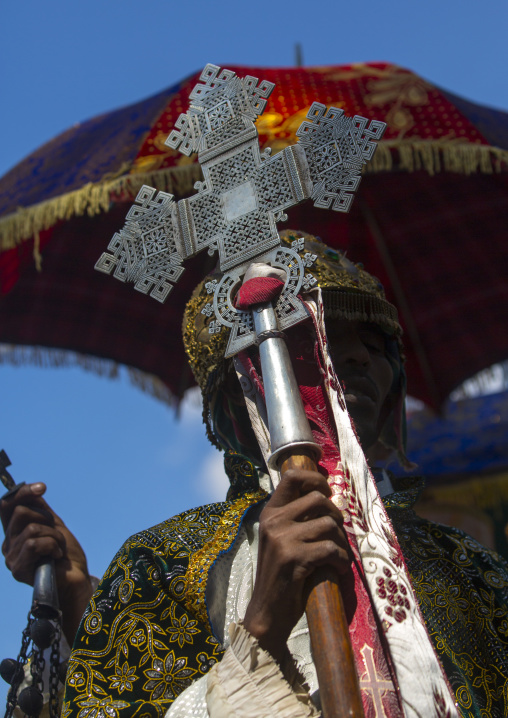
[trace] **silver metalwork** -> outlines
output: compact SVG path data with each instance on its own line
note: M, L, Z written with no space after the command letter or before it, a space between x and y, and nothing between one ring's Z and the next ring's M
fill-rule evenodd
M286 219L285 209L312 197L316 206L347 212L361 178L362 165L371 158L386 124L359 117L347 118L341 110L314 103L297 133L299 142L271 157L270 151L260 152L255 123L275 85L250 76L239 78L231 71L208 64L191 94L190 110L179 117L165 144L187 155L197 151L205 180L196 184L196 195L175 203L171 195L143 186L121 232L116 233L95 268L121 280L134 282L136 289L164 302L183 270L182 261L206 248L211 255L218 250L222 278L208 282L206 290L214 299L201 310L209 319L209 332L214 333L230 328L227 357L258 342L271 448L269 466L275 469L285 453L321 453L308 423L282 331L308 316L297 295L300 288L310 289L316 281L307 270L316 259L309 251L301 257L305 241L297 239L290 249L282 247L275 224ZM271 304L254 307L252 313L235 309L233 299L251 263L266 263L285 272L285 285L274 308ZM332 607L332 594L325 588L326 606ZM347 627L339 642L347 646ZM340 690L330 703L337 706ZM317 613L312 612L313 622L316 626Z
M286 334L278 329L272 329L268 330L256 333L256 342L258 346L263 342L271 338L279 338L285 340L286 338Z
M310 449L317 459L321 454L321 447L314 440L305 412L286 343L279 335L278 320L272 304L268 303L255 307L252 312L256 336L258 341L263 377L269 377L270 381L264 380L265 399L272 452L268 462L270 467L277 469L281 455L295 449ZM263 337L264 341L259 341Z
M291 251L282 248L276 225L286 219L285 210L311 197L316 206L347 212L361 178L361 168L372 156L385 128L385 123L357 116L350 118L340 109L314 103L297 133L299 142L272 156L270 150L260 151L255 121L264 110L274 84L251 76L240 78L232 71L208 64L190 96L191 104L188 112L180 115L165 144L187 155L197 152L205 180L196 183L196 195L178 202L170 195L147 186L142 187L121 231L115 234L95 268L126 282L133 282L135 289L164 302L183 272L183 260L205 249L211 254L218 251L222 280L214 285L212 305L204 311L216 314L209 326L212 333L231 328L227 357L255 343L252 321L246 312L238 312L232 304L232 291L238 284L253 260L285 265L288 279L275 309L282 329L305 318L295 294L302 287L307 291L316 281L305 271L314 261L309 252L302 258L297 254L304 249L303 242ZM295 281L295 265L299 276Z
M234 296L250 263L238 266L223 275L221 279L206 289L213 294L212 302L204 307L202 311L207 316L215 315L215 320L209 323L209 333L219 333L224 327L231 328L225 356L229 357L256 343L251 311L238 310L234 306ZM303 261L297 252L287 247L279 247L257 257L256 261L284 270L286 278L284 286L275 306L280 331L307 318L307 313L297 296L305 280Z

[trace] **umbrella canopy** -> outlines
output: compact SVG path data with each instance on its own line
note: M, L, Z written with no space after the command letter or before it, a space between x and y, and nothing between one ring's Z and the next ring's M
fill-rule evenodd
M508 432L508 390L467 398L456 401L448 400L439 416L427 408L410 412L408 419L408 437L407 454L410 460L417 465L417 472L424 475L428 486L436 486L446 483L454 483L479 474L495 474L508 471L508 446L506 440ZM406 471L395 464L392 469L396 474L405 475Z
M416 508L418 514L439 522L460 528L477 538L482 544L494 549L508 559L508 448L506 440L508 429L508 390L466 398L456 401L447 401L440 417L427 408L415 411L408 417L408 437L407 456L417 465L416 474L425 476L426 488ZM389 468L396 474L403 475L407 473L394 462Z
M361 261L384 282L390 299L399 305L406 333L410 393L431 404L439 405L455 386L484 367L508 357L508 336L500 328L508 306L508 287L503 274L508 258L506 231L508 224L508 115L454 97L407 70L385 63L282 69L231 67L239 76L252 75L277 84L258 123L261 145L276 151L296 141L295 134L313 100L342 108L347 114L387 121L388 127L348 216L315 209L307 203L290 211L288 226L312 232ZM29 157L0 179L0 341L11 346L1 353L4 361L47 360L64 363L70 359L111 372L117 363L132 367L135 378L166 398L179 397L192 382L179 336L183 306L193 286L212 264L204 255L186 263L186 271L165 307L93 271L93 266L114 232L122 226L127 209L143 183L182 197L190 193L201 172L194 158L186 158L163 144L180 113L187 110L189 93L199 79L199 73L147 100L88 121L65 132Z

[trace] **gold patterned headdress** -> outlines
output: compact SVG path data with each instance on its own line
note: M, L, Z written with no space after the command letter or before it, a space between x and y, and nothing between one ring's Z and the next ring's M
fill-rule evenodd
M294 240L303 237L305 245L303 250L317 256L311 271L322 291L325 319L335 318L376 323L393 340L387 343L387 356L395 373L391 394L392 406L381 430L380 440L387 448L396 449L401 465L409 467L405 454L405 379L403 348L401 338L402 332L396 308L386 300L384 290L378 279L366 272L361 264L354 264L342 253L330 248L319 239L309 234L287 230L280 234L283 245L290 246ZM202 313L202 309L210 301L205 285L211 280L221 278L218 272L207 276L196 288L186 307L183 322L183 340L192 370L203 395L203 418L209 439L218 449L231 448L247 456L256 463L257 443L249 431L250 427L243 402L239 403L231 387L237 387L232 361L224 358L228 338L226 332L209 334L208 325L213 319Z
M399 340L402 333L396 308L386 300L384 290L379 280L364 270L362 264L354 264L342 253L330 248L317 238L309 234L287 230L280 233L282 243L288 247L297 238L303 237L305 241L305 250L317 256L311 271L322 291L325 317L375 323ZM205 399L224 381L230 362L224 358L227 341L227 333L210 334L208 330L209 317L200 312L210 300L204 284L219 276L211 274L198 285L186 307L183 323L183 340L192 370Z

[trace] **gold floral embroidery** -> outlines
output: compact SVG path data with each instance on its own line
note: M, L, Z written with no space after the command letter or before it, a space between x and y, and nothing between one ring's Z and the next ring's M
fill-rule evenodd
M508 610L506 568L500 558L485 549L473 539L457 530L435 524L420 518L408 508L407 495L403 492L390 497L388 510L398 537L428 631L453 688L457 702L464 715L473 718L482 715L501 718L508 714Z
M264 490L260 489L254 492L248 492L241 497L232 502L230 507L222 517L218 528L212 540L208 542L190 558L188 570L186 574L186 591L184 601L186 608L195 616L210 630L210 625L207 612L205 599L208 574L213 564L219 556L230 548L236 538L243 515L248 508L268 497Z
M433 87L414 73L395 67L386 72L385 76L371 81L367 85L370 92L364 96L364 100L367 106L381 106L390 104L391 106L384 118L388 125L397 132L399 139L416 124L410 108L423 106L429 103L428 93Z
M131 538L114 559L92 601L83 621L70 662L62 718L163 718L173 700L192 680L207 673L223 654L223 648L199 620L198 615L183 605L190 576L189 565L207 544L216 555L234 545L228 530L235 524L237 530L246 508L265 497L264 492L250 491L243 498L190 511ZM403 491L393 495L386 503L404 555L430 636L453 688L460 710L469 718L485 715L501 718L508 714L508 580L503 563L473 540L457 531L420 519L408 507L417 492L415 482L404 484L394 481ZM404 592L394 578L385 574L379 589L385 592L393 611L406 610ZM123 581L132 581L135 587L128 605L122 603L119 588ZM101 617L101 629L96 633L96 613ZM204 595L200 593L201 607L205 611ZM203 568L207 578L211 564Z
M149 679L143 687L145 691L150 691L150 700L162 699L167 700L172 699L176 696L190 684L193 677L198 672L187 667L187 658L175 658L174 651L170 651L165 658L164 662L159 659L154 659L151 669L145 670L145 676Z
M100 698L90 697L88 699L78 702L81 709L78 714L78 718L117 718L119 709L127 706L128 704L123 701L113 701L111 697Z
M121 693L125 690L132 691L133 687L133 681L137 679L135 672L135 667L129 667L128 663L124 662L123 667L115 666L115 674L109 677L110 683L110 689L118 688L119 693Z
M83 620L70 661L66 691L66 714L86 718L126 718L133 715L155 718L163 718L174 698L196 677L206 674L221 657L224 649L205 626L184 605L189 560L207 544L215 545L213 539L220 535L222 548L233 542L243 515L248 507L266 496L265 492L256 491L257 475L253 467L249 468L242 457L236 456L232 460L242 471L236 486L239 495L236 500L193 509L132 537L115 556L91 601ZM253 488L240 496L247 484ZM130 602L123 603L127 595Z
M278 112L266 112L257 120L257 127L262 143L262 149L271 148L273 155L290 145L294 144L296 133L301 124L306 118L310 105L299 110L295 113L284 118L282 114ZM337 100L337 103L332 103L337 107L342 107L344 103Z
M170 642L177 642L181 649L185 643L193 644L193 635L198 634L200 629L196 628L198 622L194 620L190 620L186 613L179 618L175 616L175 606L173 605L162 613L161 618L161 622L168 618L170 619L170 624L166 629Z
M395 67L387 71L385 75L369 82L369 86L370 94L365 97L366 104L371 105L382 105L392 103L409 105L410 106L421 106L428 103L428 92L432 89L432 85L413 73L403 69Z

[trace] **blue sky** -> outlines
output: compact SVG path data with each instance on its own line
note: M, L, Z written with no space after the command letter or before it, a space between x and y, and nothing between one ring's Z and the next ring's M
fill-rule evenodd
M507 0L467 3L456 0L401 1L346 3L329 0L313 3L298 0L292 3L227 1L180 3L158 0L143 4L132 0L87 0L86 4L68 0L20 0L0 6L0 83L0 175L46 141L76 122L147 97L211 62L224 66L231 64L281 66L294 64L294 44L302 43L304 64L311 65L387 60L409 68L442 87L477 102L508 110L506 32L508 12ZM196 400L187 402L178 420L169 408L133 388L125 377L112 381L79 370L0 366L0 448L5 448L13 461L12 473L18 481L44 480L48 485L48 499L82 541L93 573L100 575L125 537L186 508L224 496L219 454L207 445ZM0 568L0 657L17 654L30 600L30 589L16 584L2 564ZM0 702L7 691L0 684Z

